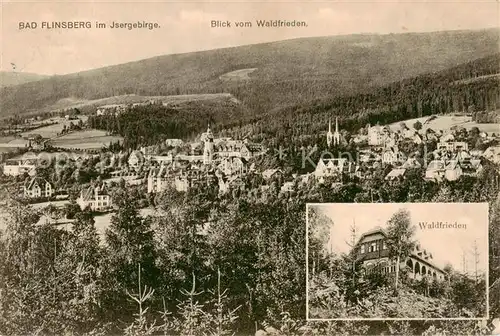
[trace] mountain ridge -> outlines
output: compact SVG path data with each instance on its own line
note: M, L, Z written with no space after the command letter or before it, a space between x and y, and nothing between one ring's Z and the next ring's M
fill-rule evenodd
M71 74L54 76L38 81L0 89L0 118L18 114L26 114L51 105L64 98L73 97L89 100L128 94L134 94L147 96L228 92L234 95L254 110L263 112L289 103L300 103L337 95L349 94L369 87L378 86L424 73L438 71L496 53L500 42L498 29L474 31L461 30L426 33L380 34L366 34L308 37L187 53L169 54ZM224 80L221 76L227 73L247 68L257 68L244 80Z

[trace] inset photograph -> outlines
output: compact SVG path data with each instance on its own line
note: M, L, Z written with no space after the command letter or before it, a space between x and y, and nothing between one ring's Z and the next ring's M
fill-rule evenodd
M322 203L324 204L307 204L307 320L314 320L461 319L488 319L488 203Z

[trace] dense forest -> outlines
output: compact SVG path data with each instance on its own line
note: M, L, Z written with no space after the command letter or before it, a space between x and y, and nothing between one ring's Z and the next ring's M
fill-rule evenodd
M270 146L289 144L305 145L317 142L319 133L325 131L329 118L338 116L342 129L355 132L369 124L385 124L407 119L436 114L457 113L468 113L478 120L488 116L493 120L498 116L497 111L500 106L500 83L497 78L487 76L500 73L500 53L466 63L453 68L412 78L354 95L338 96L306 104L294 105L291 101L286 107L273 109L265 113L258 113L260 107L251 105L259 103L253 100L252 95L264 97L271 92L270 88L262 87L256 91L244 90L235 94L248 108L237 107L229 117L225 108L208 107L178 110L155 104L130 108L129 112L118 115L93 116L89 120L90 126L124 136L126 144L131 147L141 144L152 144L164 138L190 138L199 134L206 129L207 123L211 123L218 133L239 138L252 135L254 141L263 141ZM465 78L474 80L463 83L457 81ZM284 91L294 90L289 87L283 87Z
M486 334L492 327L489 322L463 321L351 322L305 323L305 202L369 202L374 190L377 202L490 202L489 242L490 246L490 317L500 316L498 301L500 269L500 200L498 196L500 190L496 170L488 168L477 178L467 178L463 181L439 184L412 178L396 185L384 181L383 175L370 182L344 185L333 189L327 186L305 185L290 193L281 194L274 180L267 191L261 190L259 182L249 177L245 180L246 190L235 189L224 197L217 197L217 186L201 186L186 193L170 190L149 199L150 204L157 206L157 212L147 218L138 215L138 192L123 185L113 193L119 207L103 237L97 234L92 214L79 211L75 203L60 211L71 211L76 219L70 231L50 225L36 225L39 215L36 211L13 200L6 206L11 218L0 239L0 332L4 334L53 334L200 335L253 334L260 329L278 329L282 335L367 334L432 335L444 332L455 335Z

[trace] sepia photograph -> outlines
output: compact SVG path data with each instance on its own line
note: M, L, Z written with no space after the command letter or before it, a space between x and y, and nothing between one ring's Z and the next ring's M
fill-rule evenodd
M308 254L308 306L309 318L371 319L416 318L427 319L460 318L485 319L488 313L488 203L396 203L358 204L326 203L322 204L308 204L308 247L315 247Z
M173 336L500 335L500 2L495 0L415 1L159 0L105 0L53 1L0 0L0 335L131 336Z

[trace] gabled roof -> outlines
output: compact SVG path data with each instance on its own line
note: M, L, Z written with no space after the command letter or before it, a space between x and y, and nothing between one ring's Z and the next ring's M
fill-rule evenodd
M443 161L439 160L434 160L430 162L427 168L427 170L434 170L445 169L445 163Z
M27 179L27 182L26 180L25 185L26 189L31 190L34 186L36 183L40 188L44 188L47 182L48 183L51 185L52 188L52 184L45 179L41 177L33 177L35 178Z
M266 170L262 172L262 176L267 179L272 177L275 174L279 172L280 174L281 172L281 170L279 169L266 169Z
M451 160L447 163L446 168L448 170L453 170L459 168L460 168L459 162L456 160Z
M90 186L84 190L82 192L82 197L84 201L91 201L95 199L96 193L98 197L99 196L109 196L105 183L101 186Z
M420 162L415 158L408 158L404 163L402 166L402 168L419 168L422 166Z
M406 170L407 169L401 168L394 168L387 174L385 178L387 179L391 179L396 178L405 174Z
M382 227L378 226L375 227L375 228L368 231L362 234L358 240L358 244L365 238L368 236L376 234L381 234L386 237L387 237L387 233L386 232Z

